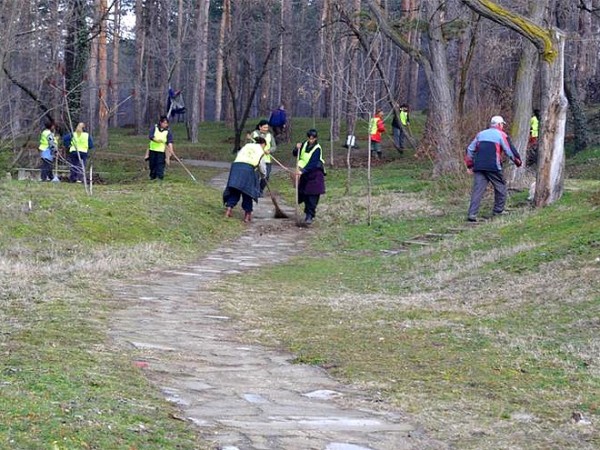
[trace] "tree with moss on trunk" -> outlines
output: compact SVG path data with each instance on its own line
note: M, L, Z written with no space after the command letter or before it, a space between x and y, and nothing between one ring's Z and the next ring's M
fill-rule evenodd
M538 167L535 190L534 202L537 207L545 206L554 202L561 198L563 192L565 156L564 143L566 124L566 115L568 103L564 90L564 54L565 36L563 32L556 28L543 28L524 16L509 10L490 0L460 0L467 6L479 14L522 35L535 45L540 55L542 82L542 93L541 120L538 157Z

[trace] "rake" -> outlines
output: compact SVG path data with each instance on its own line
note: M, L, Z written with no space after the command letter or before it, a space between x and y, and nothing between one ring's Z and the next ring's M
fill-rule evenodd
M193 181L197 183L197 179L194 176L183 163L177 156L175 153L172 153L172 155L181 165L188 174L192 179Z

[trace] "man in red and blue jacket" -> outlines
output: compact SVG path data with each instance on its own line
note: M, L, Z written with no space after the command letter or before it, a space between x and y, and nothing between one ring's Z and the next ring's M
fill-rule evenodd
M518 152L514 147L504 130L505 120L500 116L491 117L489 128L478 133L467 149L464 160L468 170L474 177L470 204L468 212L468 221L476 222L481 201L488 184L491 183L494 189L494 200L493 215L499 215L503 213L507 195L507 191L502 172L502 153L506 154L511 161L518 167L522 166L521 158Z

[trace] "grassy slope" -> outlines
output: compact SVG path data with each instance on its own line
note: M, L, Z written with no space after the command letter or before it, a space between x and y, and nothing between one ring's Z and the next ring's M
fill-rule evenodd
M389 150L390 163L375 170L372 225L366 226L365 171L357 168L351 172L351 198L345 197L346 170L329 170L328 192L319 208L319 222L315 229L312 256L251 275L258 294L248 299L237 296L242 279L230 279L218 287L249 328L262 330L261 341L294 350L299 361L330 366L333 375L362 386L382 401L407 410L425 425L428 432L461 448L593 448L598 442L596 427L571 424L570 412L579 410L596 422L599 415L598 304L598 186L587 183L582 191L568 192L558 204L539 212L520 208L510 217L456 234L454 230L462 225L469 192L464 179L431 185L428 164L417 163L410 155L399 158ZM197 255L200 242L209 247L241 231L238 222L222 223L218 192L191 183L184 172L174 165L163 184L149 184L139 158L146 139L123 130L111 135L112 150L95 156L96 170L105 170L111 184L95 187L93 198L85 195L81 186L10 182L0 183L0 354L0 447L13 448L100 448L199 448L193 429L169 416L175 410L153 391L126 355L106 341L107 320L115 306L104 294L104 282L157 264L172 265ZM230 159L230 141L221 127L201 129L201 145L176 144L179 156ZM590 177L599 160L597 149L569 161L571 173ZM404 249L403 241L429 232L448 236L430 247ZM285 177L277 176L273 184L290 201L294 196ZM314 123L305 119L294 124L295 141ZM207 180L213 172L193 169L198 180ZM524 204L524 193L511 199L512 206ZM284 144L279 159L290 160ZM176 136L185 132L176 125ZM341 150L335 160L344 161Z
M244 311L239 315L253 332L247 338L256 340L256 329L264 330L258 340L293 350L298 361L323 365L338 377L366 388L374 397L410 412L432 435L459 448L598 448L600 441L596 422L600 419L600 321L600 263L597 258L600 245L600 183L569 178L563 200L538 212L527 207L524 193L515 194L509 202L514 211L507 217L458 232L463 226L469 194L465 179L423 189L427 176L410 162L411 172L403 162L394 162L374 172L374 209L372 226L366 226L366 205L355 197L350 202L340 198L346 178L341 171L328 177L328 193L319 209L319 222L312 246L314 256L251 275L257 294L248 301L240 297L237 281L222 286L231 311ZM600 160L595 148L568 162L572 174L597 174ZM421 240L440 234L444 238L426 247L402 245L404 241L417 237ZM353 194L365 193L364 173L354 171ZM576 410L592 421L591 425L573 423L571 416Z
M106 282L155 265L167 266L180 263L238 233L242 228L237 222L223 224L218 192L189 181L182 170L174 167L163 184L129 179L127 184L96 185L92 197L86 195L81 185L11 181L0 184L0 352L0 448L37 449L101 449L118 448L193 449L202 448L192 428L170 416L176 412L147 382L140 371L131 365L129 356L106 339L107 322L112 310L121 307L104 294ZM124 167L123 173L137 173L137 167L125 159L116 167ZM198 180L206 180L215 172L194 170Z

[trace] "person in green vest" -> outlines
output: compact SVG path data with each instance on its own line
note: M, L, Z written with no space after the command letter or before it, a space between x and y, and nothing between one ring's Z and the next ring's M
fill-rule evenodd
M263 119L257 124L256 129L252 133L250 138L254 140L258 137L262 137L266 142L264 149L265 155L264 159L266 166L266 174L260 183L260 195L262 198L266 185L269 180L272 168L272 159L270 154L276 151L276 142L274 137L269 128L269 121Z
M540 113L539 109L535 109L532 116L530 120L530 132L529 136L527 152L526 153L527 157L526 158L527 166L531 166L536 164L537 160L538 143L539 133L539 123Z
M169 127L169 119L165 116L161 116L158 123L151 128L149 135L149 147L145 159L149 161L150 177L151 181L157 179L161 180L164 178L165 166L170 164L170 158L173 153L173 135Z
M302 143L297 143L296 147L293 151L293 156L297 156L297 176L299 176L298 187L298 204L304 203L305 220L305 224L311 225L315 219L317 206L321 195L325 193L325 177L326 173L324 160L321 146L318 142L318 132L314 128L307 131L307 140Z
M44 129L41 134L38 148L40 152L41 164L41 181L50 181L54 178L53 171L53 162L57 150L54 132L55 134L56 125L52 120L48 120L45 124Z
M410 124L409 113L409 109L407 104L402 104L399 108L399 113L398 115L394 113L394 116L392 121L392 125L394 144L399 153L403 153L404 149L405 128Z
M70 167L69 182L83 182L86 169L87 160L89 153L94 147L93 141L91 135L85 131L86 126L84 122L79 122L73 134L66 134L63 138L63 143L65 148L68 151Z
M258 200L260 189L260 174L265 175L266 171L265 154L266 141L263 137L257 136L255 141L244 145L238 152L236 157L231 166L227 183L223 195L223 202L226 207L225 217L232 217L233 209L242 198L242 208L244 211L244 223L250 223L252 219L253 206L253 202Z

